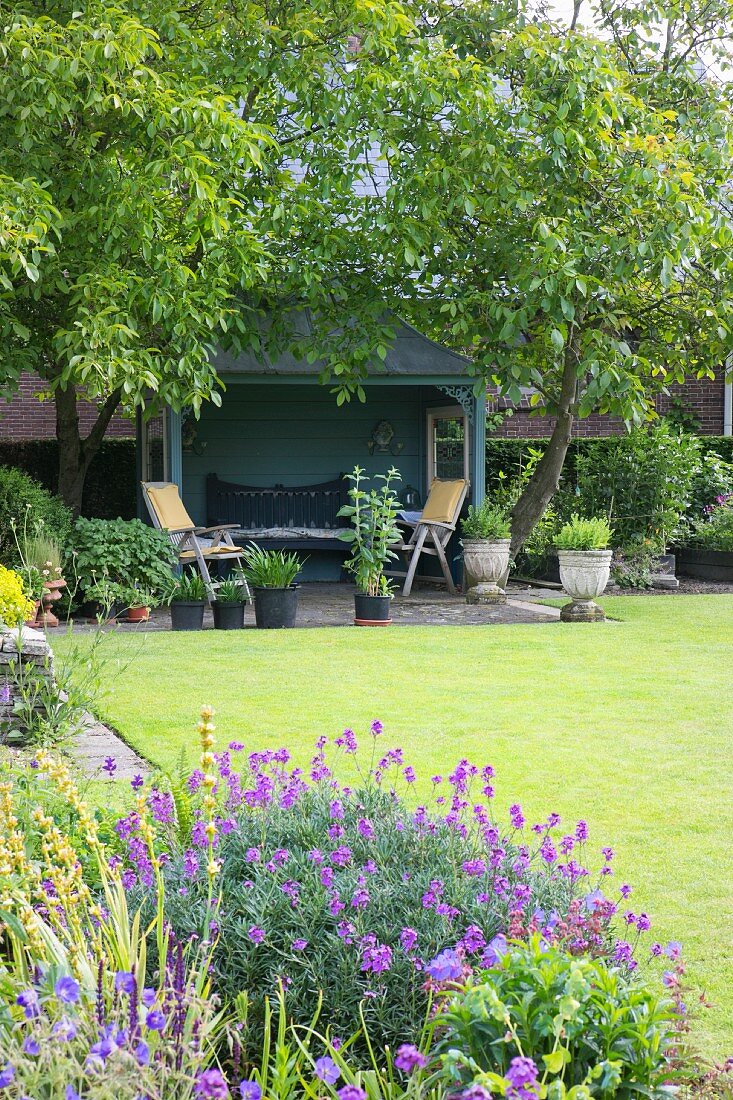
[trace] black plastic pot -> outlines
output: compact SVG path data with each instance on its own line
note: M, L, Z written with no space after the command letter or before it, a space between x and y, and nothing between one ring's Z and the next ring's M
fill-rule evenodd
M214 627L221 630L229 630L242 629L244 625L244 614L245 606L243 601L228 601L212 600L212 607Z
M294 585L286 589L264 588L253 588L253 594L256 624L258 628L270 629L277 628L289 628L295 626L298 596L298 586Z
M171 603L171 629L176 631L202 630L205 605L205 601L197 601L193 602L181 601Z
M391 624L391 596L372 596L361 593L355 593L354 597L355 603L355 611L354 624L360 626L387 625Z

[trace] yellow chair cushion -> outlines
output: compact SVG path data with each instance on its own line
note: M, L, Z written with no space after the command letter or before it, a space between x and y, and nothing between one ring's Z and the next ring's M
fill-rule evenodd
M240 555L243 551L241 547L227 545L226 546L208 547L201 547L201 552L204 558L219 556L235 556ZM179 561L192 560L196 558L196 554L194 550L184 550L179 555Z
M447 523L453 523L456 518L456 513L467 483L464 479L454 480L443 480L435 479L432 483L426 503L421 516L421 522L432 521Z
M177 529L194 527L194 525L181 500L177 485L172 483L160 488L148 487L147 492L162 528L167 529Z

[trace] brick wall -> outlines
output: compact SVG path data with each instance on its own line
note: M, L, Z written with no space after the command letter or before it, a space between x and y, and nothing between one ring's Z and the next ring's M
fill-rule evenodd
M713 380L690 380L682 386L674 385L670 397L660 396L655 402L657 410L661 415L668 411L671 401L681 397L686 411L695 416L699 423L699 432L703 435L719 435L723 434L724 402L724 382L722 378ZM545 438L550 435L554 426L554 418L534 415L530 415L529 396L525 396L519 407L513 407L513 416L506 419L493 436L511 438ZM606 416L592 415L586 418L576 420L573 426L573 435L580 438L613 435L623 430L623 423L617 418ZM490 405L494 409L506 409L512 407L509 402L498 398Z
M25 440L55 438L55 406L52 399L41 401L35 396L44 389L44 384L36 375L28 373L22 376L17 394L9 403L0 402L0 439ZM135 421L115 414L106 433L108 438L126 438L135 436ZM82 435L86 435L96 419L96 410L94 404L79 401L79 416Z

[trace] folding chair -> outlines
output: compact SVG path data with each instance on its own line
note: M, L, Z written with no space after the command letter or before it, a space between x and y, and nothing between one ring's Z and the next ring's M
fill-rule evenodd
M408 555L406 572L387 571L389 576L406 577L402 593L405 597L410 594L420 556L426 554L438 558L449 592L454 595L456 591L446 554L446 547L457 525L458 519L469 488L469 483L466 479L450 480L434 479L426 503L418 520L407 525L413 527L410 538L394 545L390 548Z
M181 499L176 483L154 482L148 483L142 482L143 495L154 525L158 529L166 532L178 556L179 565L196 564L206 587L210 600L215 599L215 586L209 571L209 564L224 561L235 561L241 566L242 548L234 544L230 531L239 527L236 523L205 527L197 527L190 518ZM242 578L248 600L252 598L246 580Z

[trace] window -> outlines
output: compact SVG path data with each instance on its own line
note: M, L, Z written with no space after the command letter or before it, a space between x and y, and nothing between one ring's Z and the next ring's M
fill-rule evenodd
M466 414L459 405L428 410L428 472L428 488L434 478L447 479L468 478L469 460L469 445Z

